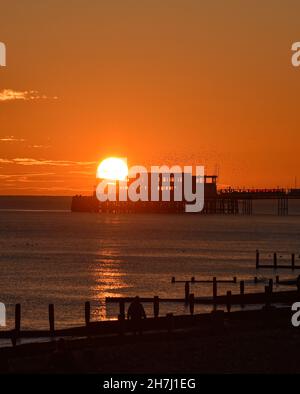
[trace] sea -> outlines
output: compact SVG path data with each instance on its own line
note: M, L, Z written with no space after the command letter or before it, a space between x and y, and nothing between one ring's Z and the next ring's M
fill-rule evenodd
M181 281L196 279L231 279L236 276L238 282L245 279L245 292L256 292L263 291L268 279L279 275L281 279L295 278L300 271L264 269L255 270L255 253L259 249L262 262L272 264L273 253L278 252L278 264L291 264L291 253L295 253L295 263L300 265L300 201L289 201L289 216L277 216L277 201L253 201L253 216L231 215L166 214L109 214L75 213L70 212L71 197L17 197L1 196L0 201L0 301L6 305L6 329L13 328L15 303L21 303L21 329L48 329L48 304L55 304L55 323L57 328L84 325L84 305L87 300L91 302L91 320L96 321L118 318L118 305L106 303L106 297L129 296L140 296L170 298L182 298L184 294L184 283L171 283L172 276ZM182 303L165 303L160 305L160 314L171 312L175 314L189 313L189 308ZM191 292L197 296L212 296L212 284L191 284ZM239 283L218 284L218 294L226 294L227 289L238 294ZM195 313L210 311L212 306L195 305ZM152 316L152 305L145 306L148 316ZM255 275L261 281L257 284L253 283ZM286 287L275 285L275 291Z

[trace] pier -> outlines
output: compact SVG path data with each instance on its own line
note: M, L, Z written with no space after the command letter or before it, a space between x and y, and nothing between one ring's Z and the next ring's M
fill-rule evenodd
M237 189L231 188L219 189L217 185L217 175L204 175L204 208L199 214L243 215L249 216L253 214L253 201L262 200L277 200L277 215L282 216L288 215L289 211L289 200L300 199L300 189L285 189L281 188L273 189ZM116 213L181 213L185 212L185 206L187 202L183 197L183 201L176 201L175 196L175 190L179 187L184 188L183 175L180 183L176 183L174 174L168 174L170 199L166 202L163 198L163 193L166 184L163 174L160 174L159 183L159 197L158 201L151 201L150 193L151 191L151 182L146 186L148 195L148 201L120 201L118 192L116 195L116 201L112 201L98 202L95 192L92 196L83 196L77 195L72 198L71 210L74 212ZM192 176L192 180L193 190L195 190L197 180L195 176ZM116 187L118 191L118 181L116 181Z

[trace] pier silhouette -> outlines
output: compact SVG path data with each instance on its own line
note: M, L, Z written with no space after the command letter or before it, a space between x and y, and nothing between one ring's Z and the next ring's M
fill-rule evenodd
M217 214L240 215L253 215L253 200L277 200L277 214L280 216L288 215L289 200L300 199L300 189L285 189L281 188L271 189L266 188L262 189L237 189L229 187L224 189L219 189L217 185L217 175L204 175L204 207L200 214ZM184 197L181 201L175 201L175 189L179 187L175 180L174 174L171 173L169 186L170 192L170 201L163 201L163 191L164 185L163 178L163 174L160 174L159 183L159 197L158 201L151 201L151 178L149 181L147 189L148 195L148 201L120 201L118 193L116 195L116 201L108 201L102 202L98 201L95 193L91 196L85 196L77 195L72 198L71 210L74 212L116 213L183 213L187 202ZM195 191L197 181L196 176L192 176L192 187ZM182 180L179 184L183 189L183 173ZM118 181L116 181L116 188L118 191Z

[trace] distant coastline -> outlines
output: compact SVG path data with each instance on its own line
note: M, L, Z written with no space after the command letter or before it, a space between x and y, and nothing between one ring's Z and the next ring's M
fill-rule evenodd
M71 196L14 196L4 195L0 197L0 211L49 211L70 211L71 201Z

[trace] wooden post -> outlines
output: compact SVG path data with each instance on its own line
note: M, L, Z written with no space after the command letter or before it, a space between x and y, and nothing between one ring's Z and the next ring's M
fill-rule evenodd
M231 291L227 291L227 295L226 300L227 311L230 312L231 308L231 304L232 302L231 297L232 295Z
M15 307L15 332L17 337L18 337L20 333L21 323L21 306L20 304L16 304Z
M216 277L213 277L213 298L216 298L217 296L217 281Z
M124 299L121 299L119 303L119 314L124 320L125 318L125 303Z
M173 276L171 280L171 283L175 283L175 277Z
M217 281L216 277L213 277L213 298L214 310L216 309L217 305L216 299L217 297Z
M277 269L277 254L278 253L274 252L273 257L273 263L274 269Z
M259 252L260 251L256 250L256 269L260 268L259 267Z
M186 281L185 284L185 302L187 303L189 302L190 286L188 281Z
M158 296L154 296L153 306L154 316L156 319L159 315L159 298Z
M244 306L244 280L240 281L240 288L241 304L242 309Z
M90 302L86 301L88 302L85 302L85 322L86 326L88 326L90 322Z
M18 339L20 335L21 319L21 306L20 304L16 304L15 307L15 329L11 331L11 338L12 346L15 347L16 347L17 343L17 339Z
M195 277L192 277L191 279L191 283L194 283L195 281Z
M273 290L273 279L269 279L269 290L270 296L272 294Z
M194 294L190 294L189 299L190 314L193 315L194 313L194 300L195 302L194 298Z
M293 271L295 268L295 255L296 254L292 253L291 258L291 267Z
M237 277L233 277L233 283L237 283Z
M49 320L49 324L50 336L54 336L55 334L55 323L54 308L54 304L49 304L48 309Z
M279 284L279 275L276 275L276 284Z

